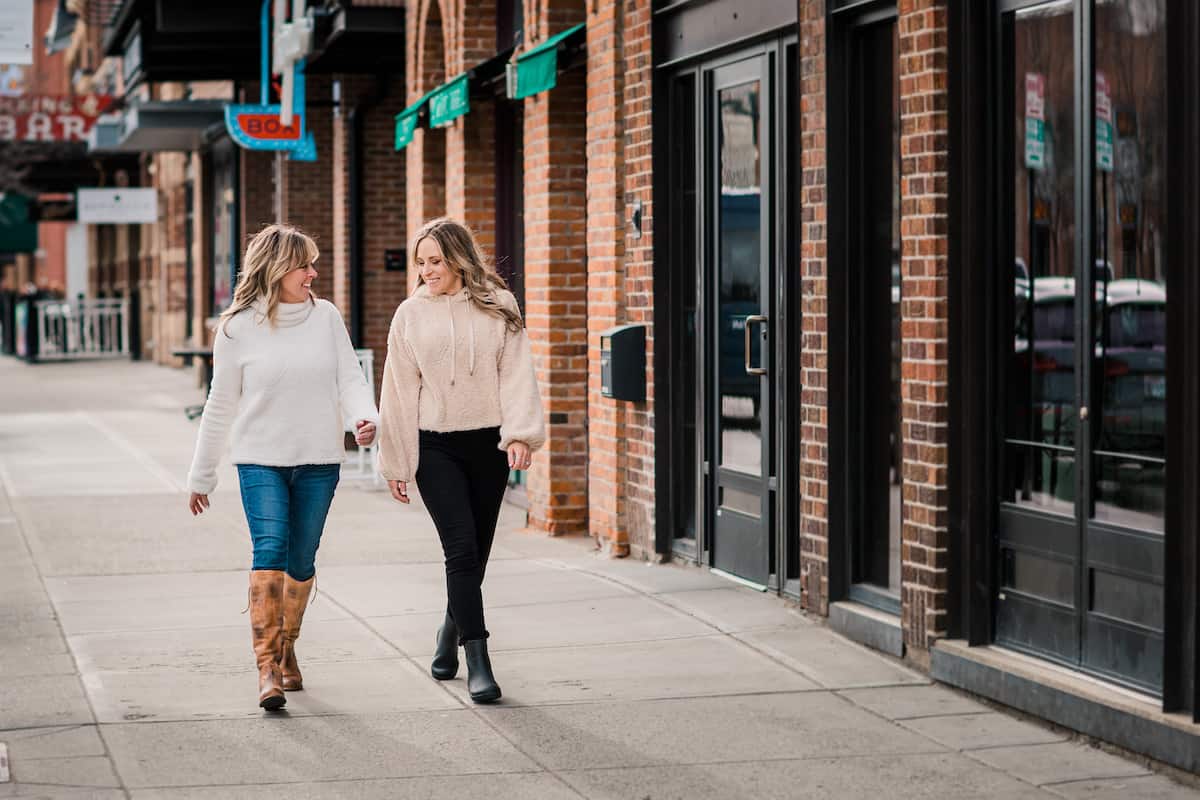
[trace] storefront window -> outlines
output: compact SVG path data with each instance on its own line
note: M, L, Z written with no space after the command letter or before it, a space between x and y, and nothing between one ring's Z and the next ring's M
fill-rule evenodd
M232 146L214 151L212 162L212 259L211 270L212 301L211 308L213 316L220 314L231 302L238 261L237 227L238 217L236 178L236 150Z
M1011 113L1014 170L1010 222L1014 256L1012 271L1012 331L1007 386L1007 501L1069 515L1074 513L1076 409L1075 222L1074 116L1072 2L1053 2L1020 11L1011 16Z
M1166 0L1120 0L1095 4L1096 72L1095 250L1096 254L1094 400L1093 518L1129 527L1162 531L1165 501L1167 265L1164 260L1166 201Z

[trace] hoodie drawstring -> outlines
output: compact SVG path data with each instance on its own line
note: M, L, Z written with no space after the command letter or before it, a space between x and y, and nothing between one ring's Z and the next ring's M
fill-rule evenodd
M449 318L449 325L451 348L450 385L455 385L456 379L457 348L456 341L456 330L451 297L446 295L446 305ZM468 314L469 334L469 375L474 376L476 363L476 341L474 321Z
M451 347L451 360L450 385L454 386L456 379L456 333L453 313L453 309L450 302L450 297L446 294L446 306L449 319L449 324Z

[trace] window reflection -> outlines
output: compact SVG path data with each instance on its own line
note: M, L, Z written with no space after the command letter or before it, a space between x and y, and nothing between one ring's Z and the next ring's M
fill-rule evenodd
M1074 448L1077 426L1075 363L1076 340L1074 252L1075 240L1075 207L1072 3L1055 1L1006 16L1006 40L1011 52L1013 182L1010 208L1013 249L1012 340L1007 381L1007 477L1004 500L1067 514L1074 514L1075 460Z
M1121 0L1097 4L1095 12L1096 60L1096 159L1095 163L1097 280L1095 296L1094 399L1094 517L1123 525L1162 531L1165 498L1167 266L1165 260L1166 81L1165 42L1166 0Z
M719 94L720 144L720 204L718 216L720 251L719 274L720 340L720 389L721 465L756 475L762 472L760 377L746 372L745 338L747 317L761 313L761 205L759 137L760 85L757 81L722 90ZM764 356L759 330L753 330L750 358L756 367Z

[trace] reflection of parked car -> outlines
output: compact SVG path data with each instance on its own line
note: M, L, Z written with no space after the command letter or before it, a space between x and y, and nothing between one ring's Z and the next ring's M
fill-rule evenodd
M1159 283L1137 279L1123 279L1110 282L1107 288L1107 296L1099 301L1105 304L1104 324L1097 337L1096 357L1103 370L1103 424L1100 449L1162 457L1165 450L1166 357L1166 289Z

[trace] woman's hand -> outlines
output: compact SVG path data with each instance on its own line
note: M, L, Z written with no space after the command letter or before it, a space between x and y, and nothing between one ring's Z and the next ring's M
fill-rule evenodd
M190 494L189 503L189 509L194 516L199 515L211 505L207 494L193 493Z
M529 469L531 465L531 452L529 447L525 443L519 442L514 442L507 447L509 469L525 470Z
M355 440L358 445L364 447L370 446L374 441L376 433L376 427L375 423L365 420L359 420L356 424L356 429Z
M394 499L405 504L411 503L407 493L407 483L404 481L388 480L387 484Z

